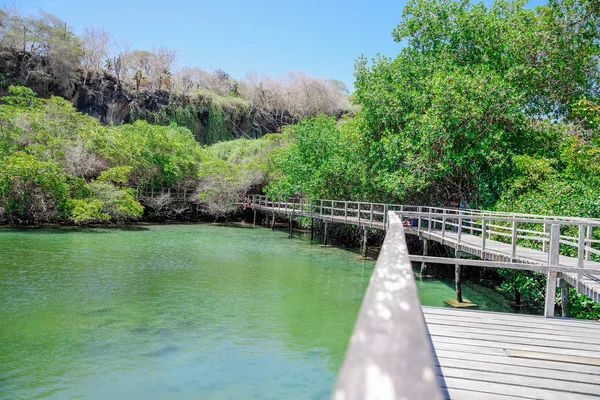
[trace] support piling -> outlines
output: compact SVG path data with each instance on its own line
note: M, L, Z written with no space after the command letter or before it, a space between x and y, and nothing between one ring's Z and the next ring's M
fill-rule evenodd
M365 225L363 228L363 233L362 252L362 256L363 258L367 258L367 247L368 233L368 229Z

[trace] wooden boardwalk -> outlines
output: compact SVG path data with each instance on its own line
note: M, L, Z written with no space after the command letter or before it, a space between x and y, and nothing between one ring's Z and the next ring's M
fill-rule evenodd
M385 239L362 304L333 396L333 400L384 399L470 400L531 399L567 400L600 399L600 322L513 314L496 313L437 307L422 307L419 302L414 276L405 238L405 230L416 227L405 227L399 215L390 211ZM557 268L558 248L551 243L558 242L558 229L552 229L549 267ZM467 237L464 243L456 237L457 241L477 248L478 243ZM446 235L432 229L428 235ZM477 249L486 248L485 242Z
M405 233L411 234L449 246L460 252L479 258L483 261L431 257L412 255L411 260L433 263L524 269L541 272L554 271L549 277L551 283L558 278L600 304L600 262L592 260L591 255L600 256L599 240L594 238L594 229L600 233L600 220L594 219L502 213L477 210L468 210L332 200L311 200L301 199L285 202L274 202L263 196L251 196L248 205L253 208L272 215L278 214L292 217L311 217L325 222L359 226L368 229L386 230L387 226L387 212L394 211L402 218L413 221L415 226L405 226ZM570 257L557 254L555 260L550 260L551 228L557 228L555 248L562 250L576 249L576 256ZM571 236L563 232L569 229L577 231L577 236ZM547 313L551 312L552 304L547 304Z
M565 319L547 319L542 317L517 314L507 314L434 307L422 307L423 312L433 347L434 361L437 367L438 380L444 396L450 399L487 399L491 400L510 399L546 399L567 400L600 399L600 322Z
M459 244L458 233L449 231L445 232L442 238L442 231L429 231L405 226L405 232L417 235L453 247L459 251L473 255L482 259L509 263L514 262L535 265L548 265L548 253L530 248L522 247L517 248L514 258L512 254L512 244L486 239L486 249L482 251L483 237L462 233ZM566 280L569 284L576 288L579 282L578 292L586 295L600 304L600 275L584 274L577 281L577 273L569 272L560 272L559 277ZM577 270L578 264L578 259L574 257L559 256L558 266ZM585 261L584 268L600 271L600 262L590 261Z

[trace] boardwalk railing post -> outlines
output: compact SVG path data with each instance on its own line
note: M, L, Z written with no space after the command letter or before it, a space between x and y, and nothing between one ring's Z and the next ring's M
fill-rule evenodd
M557 282L557 272L550 270L547 273L547 281L545 303L545 310L544 315L546 318L550 318L554 317L555 302ZM550 267L559 265L560 239L560 224L552 224L551 226L549 252L549 259L548 263Z
M482 258L485 258L486 243L487 227L487 223L485 217L486 216L483 216L482 225Z
M585 234L586 234L585 230L586 226L584 224L579 226L578 249L578 261L577 265L579 269L577 273L577 277L576 286L577 291L580 291L580 282L583 276L584 261L586 257L585 242ZM589 233L589 225L588 228L588 235ZM589 257L589 254L586 255Z
M584 266L585 252L585 225L579 225L578 246L578 265L577 263L578 268L583 268Z
M545 252L546 252L547 247L546 242L547 244L547 232L548 224L546 223L545 222L543 226L543 230L544 236L543 234L544 239L542 243L542 251Z
M348 218L347 214L348 208L348 203L346 200L344 203L344 219L347 223L347 218Z
M388 205L384 205L384 211L385 209L384 218L384 229L386 232L389 228L389 226Z
M332 222L334 218L334 211L336 202L335 201L331 201L331 218Z
M370 225L371 229L373 225L373 209L374 205L372 202L370 205Z
M587 228L586 239L587 237L587 244L589 247L590 249L592 246L592 241L591 243L592 237L592 231L593 227L588 225ZM585 256L586 261L590 261L590 255L591 255L590 251L586 249L585 252L586 253Z
M422 222L422 216L420 215L422 212L422 208L420 205L417 210L418 212L419 213L417 227L418 225L419 236L421 236Z
M445 214L446 216L446 211L444 208L442 211L442 238L446 237L445 236L446 224L446 219ZM443 241L442 242L443 244Z
M459 211L457 235L457 245L460 245L461 241L461 240L463 225L462 211Z
M517 235L518 232L517 227L517 221L513 221L512 226L512 232L511 242L512 246L511 261L514 261L516 256Z
M431 232L432 228L432 214L431 216L432 211L430 207L427 207L428 213L428 232Z
M358 226L360 226L361 216L361 206L360 208L361 203L359 201L357 204L357 209L358 217L357 215L358 221Z

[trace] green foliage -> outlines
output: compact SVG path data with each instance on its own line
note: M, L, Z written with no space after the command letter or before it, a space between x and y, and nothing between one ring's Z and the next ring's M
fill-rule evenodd
M273 153L270 168L274 174L274 179L270 182L267 192L272 198L287 198L297 195L303 195L315 198L334 198L353 199L367 196L365 188L366 150L354 120L345 120L337 123L335 118L321 114L317 117L305 119L296 125L284 128L284 135L289 135L289 144L280 148Z
M125 165L127 166L119 166L110 168L100 173L97 181L107 183L113 183L117 184L121 182L127 182L132 170L131 166Z
M135 200L135 190L128 188L118 188L110 184L101 182L93 182L87 185L94 199L98 199L102 204L102 213L109 215L110 219L119 222L125 220L137 219L143 215L144 209L142 205Z
M77 224L96 223L105 222L110 220L110 215L103 212L104 204L101 200L94 198L89 199L74 199L69 202L70 214L70 219Z
M8 156L4 157L0 160L0 217L11 222L47 222L58 217L59 210L65 203L68 196L68 187L66 181L66 176L55 163L40 161L33 156L20 152L16 152Z
M531 271L522 271L510 269L497 269L497 271L504 279L500 288L508 293L514 293L516 289L524 299L525 298L534 304L543 304L545 297L545 291L546 277L542 274Z
M272 152L279 147L283 137L279 135L266 135L262 138L257 140L241 139L218 143L205 149L202 167L198 175L200 182L200 197L206 210L213 215L223 215L235 210L235 203L241 201L246 194L253 193L258 193L270 179L268 164Z
M574 288L569 288L570 313L570 317L574 318L591 319L600 319L600 304L597 303L583 294L578 294Z
M2 99L3 102L13 107L23 109L23 108L40 106L41 102L37 97L35 93L29 88L20 86L10 86L8 89L8 93Z
M140 120L130 125L106 127L93 118L75 111L72 105L62 98L38 99L29 89L12 87L0 107L0 153L3 157L0 163L1 200L0 219L17 222L40 222L66 220L78 223L102 222L108 219L116 222L139 218L144 210L130 189L117 187L122 181L133 187L150 187L169 186L197 178L203 151L189 130L175 125L165 126L154 126Z

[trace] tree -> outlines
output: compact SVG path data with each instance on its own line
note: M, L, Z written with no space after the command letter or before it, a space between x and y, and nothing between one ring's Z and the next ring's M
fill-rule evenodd
M109 50L112 40L112 36L110 32L101 29L97 29L90 27L85 27L81 40L82 45L81 56L81 63L84 76L84 85L86 84L88 76L92 77L101 73L103 64L109 55Z
M79 65L79 59L80 45L79 40L72 32L64 21L44 11L40 11L40 17L24 17L18 9L4 7L2 11L2 19L0 27L0 59L5 64L1 66L7 80L12 83L26 84L42 95L47 95L52 87L56 88L59 92L66 96L72 95L77 78L76 72Z
M151 88L160 90L163 83L169 81L170 75L175 63L177 56L176 51L168 49L164 47L155 47L150 54L149 61L149 68L148 75L151 80Z
M130 59L129 55L130 53L130 47L128 43L124 42L113 42L112 51L112 55L111 60L114 70L115 76L117 79L117 84L115 90L121 87L123 82L125 81L127 77L128 63ZM139 83L138 86L138 91L139 89Z

